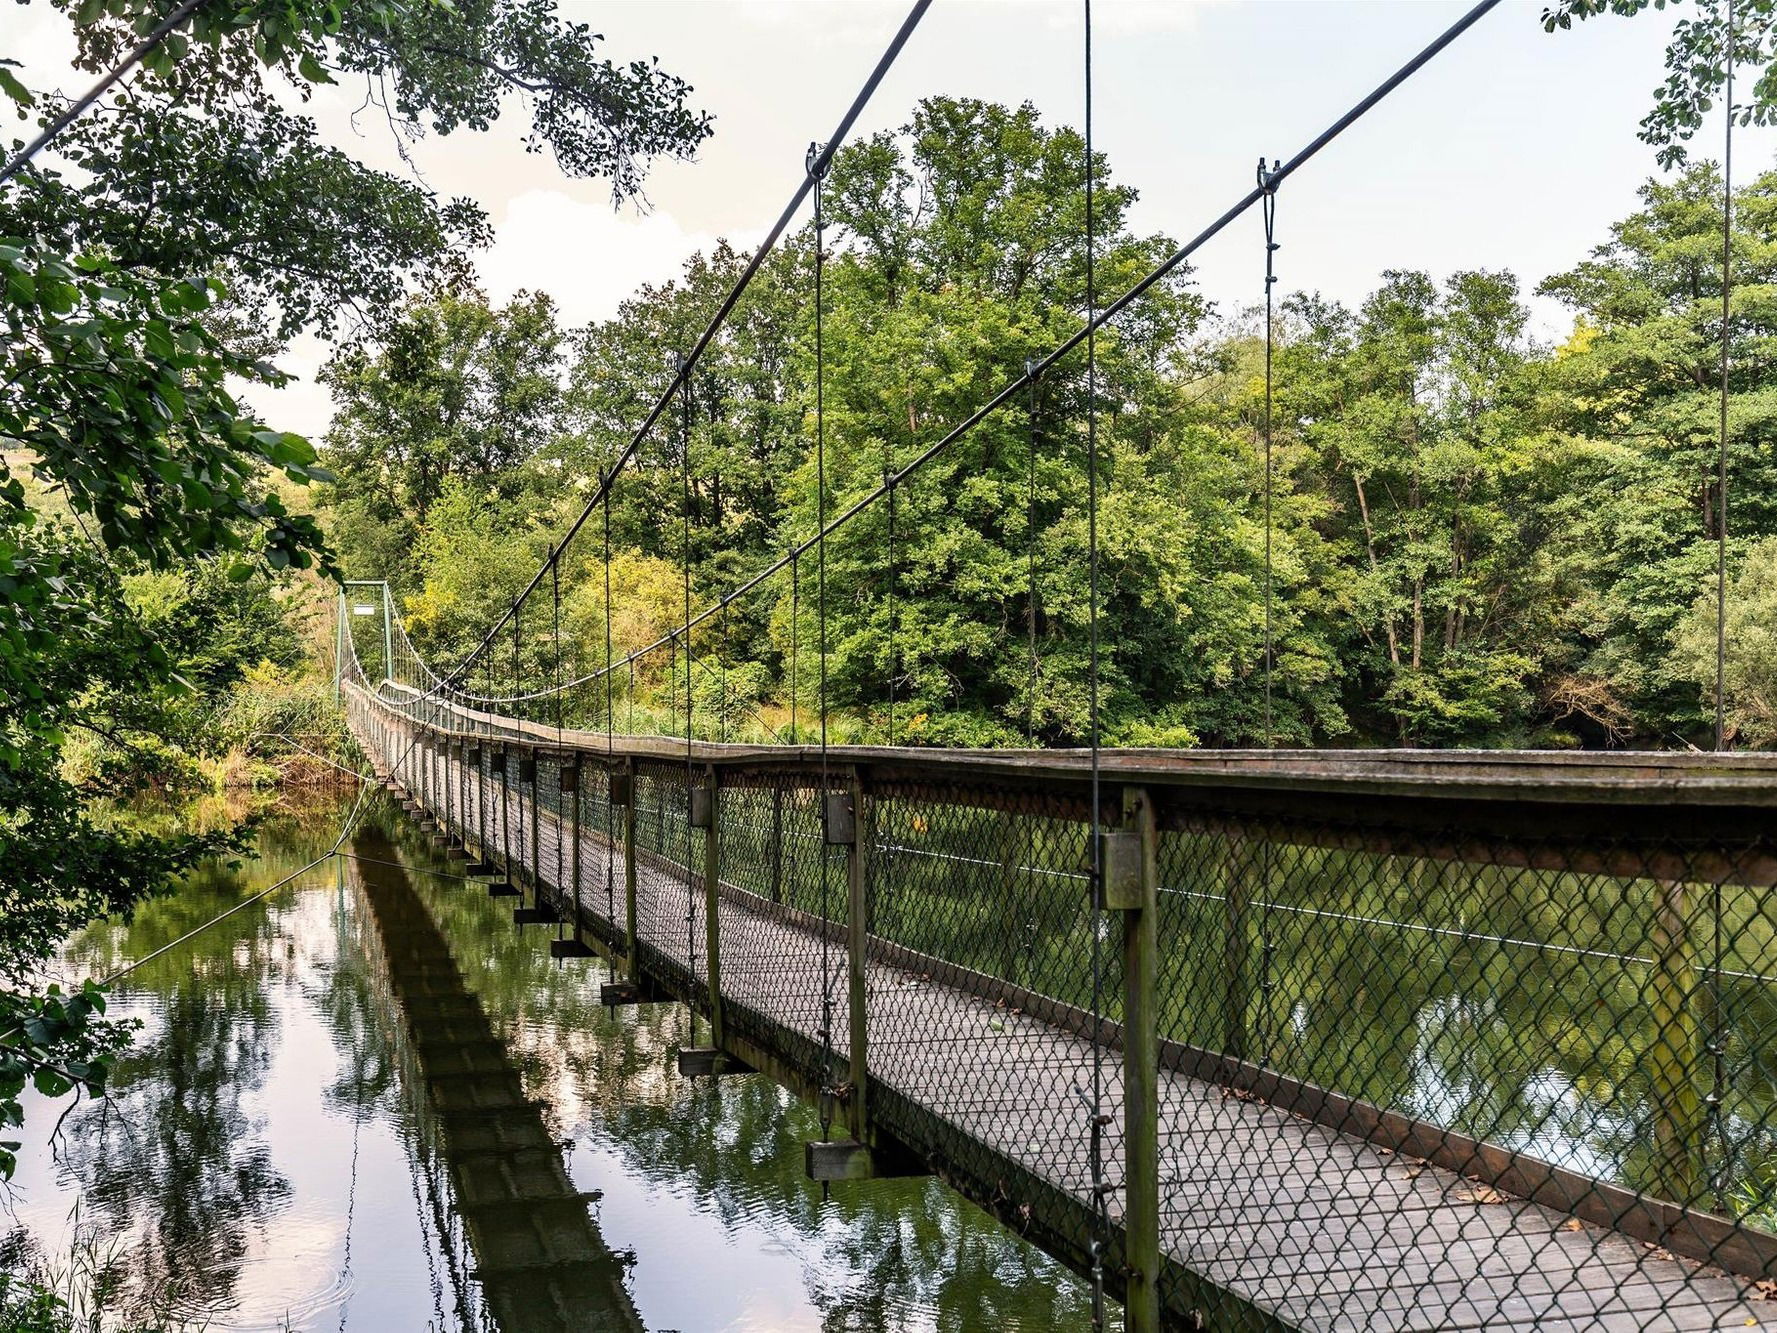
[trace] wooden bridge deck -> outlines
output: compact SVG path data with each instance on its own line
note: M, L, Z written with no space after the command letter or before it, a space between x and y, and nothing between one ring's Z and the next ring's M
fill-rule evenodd
M1490 1187L1176 1071L1161 1071L1163 1246L1166 1263L1237 1298L1251 1324L1334 1330L1534 1327L1553 1330L1698 1329L1755 1327L1777 1312L1748 1283ZM1073 1204L1084 1227L1091 1214L1084 1089L1090 1087L1095 1053L1084 1036L949 985L904 962L867 964L869 1068L872 1092L884 1091L980 1149L982 1161L1042 1182ZM845 944L809 920L729 886L720 897L721 993L733 1024L803 1052L821 1039L825 963L835 1051L846 1056ZM701 881L656 855L637 857L637 925L644 965L671 987L704 975ZM559 888L571 880L572 831L549 810L536 811L515 784L505 792L517 877L539 884L567 915L576 906ZM582 829L578 909L602 938L622 937L621 853L596 832ZM450 764L447 810L499 804L499 787ZM1120 1142L1115 1127L1105 1132L1105 1169L1113 1227L1122 1213ZM1103 1105L1118 1125L1123 1080L1115 1058L1101 1063ZM992 1193L994 1168L975 1167L975 1191ZM530 865L531 822L538 822L537 865ZM498 843L484 854L504 861Z

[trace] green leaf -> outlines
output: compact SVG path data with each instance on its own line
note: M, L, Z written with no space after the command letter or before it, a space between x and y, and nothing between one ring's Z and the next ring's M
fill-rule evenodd
M326 69L318 63L310 53L303 53L298 64L298 71L302 78L312 83L321 84L332 84L334 80Z
M0 63L0 91L22 108L27 108L35 105L35 96L5 67L5 63Z

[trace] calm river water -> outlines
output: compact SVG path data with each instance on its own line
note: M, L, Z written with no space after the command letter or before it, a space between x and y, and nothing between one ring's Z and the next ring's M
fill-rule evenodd
M1079 1280L932 1179L839 1187L828 1202L803 1177L802 1142L820 1135L814 1113L761 1075L689 1082L673 1070L686 1013L670 1004L609 1012L597 1004L602 962L549 960L546 927L514 928L509 906L464 883L419 871L447 869L399 818L376 808L353 848L412 868L332 863L141 967L117 988L112 1012L142 1021L107 1101L76 1108L48 1142L60 1106L31 1105L19 1175L0 1225L0 1261L86 1298L97 1282L118 1319L220 1330L636 1329L665 1330L1086 1330L1089 1299ZM260 859L237 871L211 867L125 924L96 927L72 943L61 966L71 980L124 967L328 849L346 812L343 798L271 820L260 838Z

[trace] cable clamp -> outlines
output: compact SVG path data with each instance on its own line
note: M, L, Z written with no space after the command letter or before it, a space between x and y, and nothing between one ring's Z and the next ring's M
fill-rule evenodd
M821 159L824 152L824 146L817 141L811 141L805 157L805 169L808 175L817 181L824 179L830 166L830 162L823 163Z
M1263 154L1258 161L1256 171L1256 184L1268 195L1274 195L1281 180L1281 163L1274 158L1268 168Z

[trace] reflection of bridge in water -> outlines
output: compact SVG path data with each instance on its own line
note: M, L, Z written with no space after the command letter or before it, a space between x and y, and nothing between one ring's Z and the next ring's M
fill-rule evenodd
M403 1023L404 1075L416 1080L414 1101L431 1129L455 1196L448 1211L460 1220L474 1266L465 1276L478 1284L485 1313L498 1333L639 1333L643 1326L625 1285L626 1262L608 1246L589 1212L589 1197L575 1188L537 1102L527 1098L518 1073L476 996L467 987L441 929L401 868L392 847L376 833L359 833L354 850L366 859L349 862L370 912Z
M483 715L386 685L380 697L348 683L351 719L378 768L499 893L530 892L519 919L558 922L557 954L608 953L626 973L611 998L673 994L710 1020L706 1068L742 1061L829 1105L850 1138L810 1153L810 1173L838 1179L925 1165L1077 1270L1101 1243L1113 1292L1151 1283L1168 1324L1181 1327L1687 1329L1747 1327L1771 1309L1748 1281L1777 1277L1777 1236L1723 1202L1724 1174L1758 1162L1772 1099L1759 1059L1770 1028L1771 773L1758 760L1691 769L1683 758L1107 755L1103 900L1080 872L1091 822L1083 756L750 747L625 741ZM1588 1134L1618 1134L1610 1173L1532 1155L1554 1123L1531 1090L1551 1068L1589 1086ZM1404 1092L1403 1069L1429 1058L1466 1098L1427 1108ZM1102 1076L1102 1172L1095 1182L1081 1097ZM1098 1018L1087 966L1095 936L1109 941ZM1479 904L1507 925L1484 933L1469 920ZM1448 993L1443 1031L1423 1027Z

